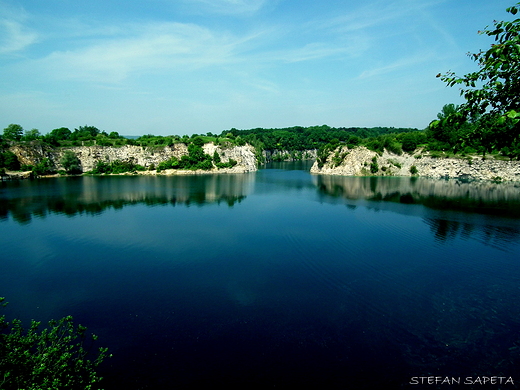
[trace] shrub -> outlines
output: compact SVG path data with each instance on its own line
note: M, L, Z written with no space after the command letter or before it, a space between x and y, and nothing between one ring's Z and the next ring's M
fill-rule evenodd
M402 167L401 163L398 162L398 161L391 159L387 160L393 165L398 168L400 169Z
M29 328L24 330L20 320L16 319L9 323L5 320L5 316L0 316L0 388L5 389L19 389L34 390L47 389L51 390L66 389L91 389L92 385L103 379L96 374L95 369L104 359L107 352L107 348L99 348L97 355L93 361L88 360L89 350L97 337L92 334L89 348L85 350L86 332L86 327L80 325L76 327L71 316L64 317L58 321L50 320L48 329L38 330L41 323L33 320ZM1 297L0 302L5 300Z
M39 176L47 174L51 174L55 172L49 159L48 158L44 158L44 159L32 167L32 174L35 176Z
M338 149L332 158L332 168L339 166L343 162L345 158L348 154L348 152L344 152L340 153L340 149Z
M228 162L227 163L223 163L221 162L216 164L217 168L221 169L222 168L231 168L237 165L237 161L233 159L230 158Z
M18 159L16 155L12 152L8 150L0 154L0 166L2 166L10 170L16 170L20 169L20 164Z
M157 171L161 171L167 169L175 169L179 167L179 160L174 156L173 155L170 159L159 163L157 166Z
M218 152L216 151L218 150L215 150L213 156L213 161L216 165L217 164L221 162L221 158Z
M98 160L93 170L88 173L95 174L118 174L127 172L144 171L145 169L143 166L136 164L131 161L126 161L116 160L110 163Z
M403 151L400 144L397 142L388 140L388 142L385 142L385 148L390 152L395 154L400 155L404 152Z
M67 173L81 173L82 171L81 167L81 163L77 156L76 156L74 152L70 151L65 151L60 161L61 164L64 168Z
M413 152L417 147L417 140L415 136L413 134L409 133L410 134L405 134L402 139L402 150L406 152Z
M418 170L416 166L414 165L413 164L410 168L410 172L412 175L416 175L418 172Z
M372 163L370 165L370 172L374 174L375 174L379 171L379 167L377 162L377 158L375 155L372 159Z
M334 146L329 143L329 144L324 145L320 146L320 147L317 152L317 156L318 168L322 168L326 161L330 153L334 148Z

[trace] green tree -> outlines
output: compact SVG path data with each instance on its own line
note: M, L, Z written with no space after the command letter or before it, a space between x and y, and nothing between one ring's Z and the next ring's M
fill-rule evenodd
M67 173L75 174L76 173L81 173L82 171L81 167L81 163L79 159L74 152L73 152L69 150L64 152L62 158L60 159L60 163L64 168Z
M9 124L3 131L3 137L8 140L15 141L20 141L23 135L24 131L22 126L18 124Z
M403 151L408 152L412 152L416 149L418 144L417 137L412 133L405 133L405 134L402 138L402 147Z
M465 113L460 107L454 104L445 104L442 109L441 112L436 115L438 119L431 122L428 127L427 132L429 138L430 138L428 146L430 150L441 150L456 149L458 145L466 133L470 126Z
M218 150L215 150L213 156L213 161L216 165L217 164L221 162L221 158L218 152L216 151Z
M495 132L491 135L485 134L490 128L483 125L475 127L469 138L485 141L484 150L500 149L518 141L520 137L520 71L520 19L515 19L511 21L495 21L493 27L485 29L479 33L492 37L495 41L488 50L469 54L470 58L477 62L479 70L460 77L450 70L444 75L437 75L449 86L461 85L460 93L467 100L461 107L468 117L481 115L481 122L488 126L490 122L495 123L499 127L503 125L507 131ZM515 6L510 7L505 10L512 15L517 15L520 3Z
M32 129L30 130L25 132L22 138L23 141L31 141L36 140L41 138L41 135L38 129Z
M87 126L79 126L79 128L75 129L70 138L76 140L87 140L94 139L99 133L100 135L100 130L94 126L90 126L86 125Z
M372 163L370 165L370 172L374 174L375 174L379 171L379 167L377 162L377 158L375 155L372 159Z
M43 158L42 161L41 161L34 166L32 168L32 174L35 176L39 176L47 174L51 174L55 172L53 167L52 164L48 158Z
M8 150L0 154L0 166L7 168L10 170L14 171L20 169L20 164L18 159L16 155L12 152Z
M51 320L48 328L39 331L40 322L32 320L30 326L26 331L22 326L21 320L15 319L8 323L4 316L0 316L0 388L7 390L13 389L42 390L80 389L84 390L91 389L93 385L102 379L96 374L95 370L107 355L107 348L99 348L97 355L92 361L88 359L92 343L98 338L94 335L87 339L85 326L75 326L71 316L64 317L58 321ZM4 298L0 298L0 304L5 307ZM90 346L85 345L89 341Z
M60 128L54 129L43 137L44 141L50 143L51 145L58 146L60 145L59 141L62 141L70 139L72 133L68 128L62 127Z
M437 114L438 121L439 120L443 120L456 113L459 111L459 106L452 103L448 104L446 104L442 107L441 112Z

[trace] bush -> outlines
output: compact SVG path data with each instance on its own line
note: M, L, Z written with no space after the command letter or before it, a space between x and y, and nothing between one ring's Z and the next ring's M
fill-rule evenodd
M49 159L48 158L44 158L43 160L32 167L32 174L35 176L40 176L42 175L51 174L55 172Z
M14 171L20 169L20 164L18 159L16 155L10 151L8 150L3 153L0 154L0 166L1 166Z
M418 172L418 170L416 166L414 165L413 164L410 168L410 172L412 175L416 175Z
M391 159L389 159L388 162L389 162L396 167L400 169L402 167L401 163L398 162L398 161Z
M223 163L221 162L216 164L217 168L221 169L224 168L231 168L238 164L236 160L230 158L228 162L227 163Z
M403 136L402 141L402 150L410 153L414 151L417 147L418 143L417 142L417 138L412 133L408 133Z
M47 390L70 389L91 389L93 385L102 379L96 374L95 369L104 359L107 352L107 348L99 348L97 355L93 361L88 360L89 350L97 337L92 334L89 348L85 350L86 332L86 327L80 325L76 327L71 316L64 317L58 321L50 320L49 328L39 331L40 322L32 320L29 329L24 330L20 320L15 319L10 323L5 321L5 316L0 316L0 388L5 389ZM0 298L0 302L4 302L4 298Z
M320 146L320 147L317 152L317 157L318 167L321 168L323 167L331 151L334 150L334 147L331 143Z
M64 168L67 173L81 173L82 171L81 167L81 163L77 156L76 156L74 152L70 151L65 151L60 161L61 164Z
M334 168L342 164L345 158L348 154L348 152L344 152L340 153L340 149L338 149L332 158L332 168Z
M167 169L175 169L179 167L179 160L174 156L173 155L170 159L159 163L157 167L157 171L161 171Z
M106 162L99 160L98 160L94 168L90 173L97 174L109 173L110 171L110 164Z
M370 165L370 172L374 174L375 174L379 171L379 167L377 162L377 158L375 155L372 159L372 163Z
M217 164L221 162L221 158L218 152L216 151L218 150L215 150L213 156L213 161L216 165Z
M143 166L136 164L131 161L126 161L116 160L110 163L98 160L93 170L88 173L95 174L118 174L122 173L140 171L144 171L145 169Z

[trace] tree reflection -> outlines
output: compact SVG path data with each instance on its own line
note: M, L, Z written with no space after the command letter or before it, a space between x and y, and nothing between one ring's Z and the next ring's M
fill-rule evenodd
M203 206L211 204L225 204L231 207L245 199L250 190L251 175L215 175L172 177L80 177L73 180L56 179L44 182L12 183L3 183L0 199L0 221L10 217L22 224L30 223L33 217L43 218L50 214L59 214L74 216L79 214L98 215L109 209L121 209L128 206L143 204L150 207L159 206Z
M321 199L334 198L342 198L351 205L364 201L369 201L368 208L382 208L404 213L413 212L408 208L403 208L396 205L421 205L425 207L420 214L424 215L424 221L428 225L436 240L443 242L457 238L475 238L486 244L503 248L505 243L516 242L520 236L520 229L515 222L520 216L520 192L518 183L462 182L455 180L418 179L414 178L348 177L319 175L314 178ZM506 223L497 224L492 221L494 217L506 218ZM465 214L456 214L461 211Z

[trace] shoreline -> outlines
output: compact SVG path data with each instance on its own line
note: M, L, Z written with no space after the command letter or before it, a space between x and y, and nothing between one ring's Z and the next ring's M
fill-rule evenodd
M339 175L344 176L385 176L408 177L419 177L445 179L455 179L469 181L514 182L520 182L520 161L507 161L488 158L484 159L480 156L475 156L459 158L447 157L434 157L421 150L416 150L413 154L404 153L400 155L384 151L381 155L364 147L349 149L345 145L329 154L325 163L319 168L317 160L311 168L311 174ZM334 161L335 153L345 156L340 162Z
M61 174L57 173L48 175L41 175L36 177L32 176L32 171L6 171L6 174L2 177L1 181L20 180L27 180L45 178L75 177L88 176L177 176L192 175L235 174L240 174L252 172L245 167L235 167L231 168L226 168L206 170L184 170L168 169L158 172L155 170L138 171L119 173L93 174L88 173L74 174Z

